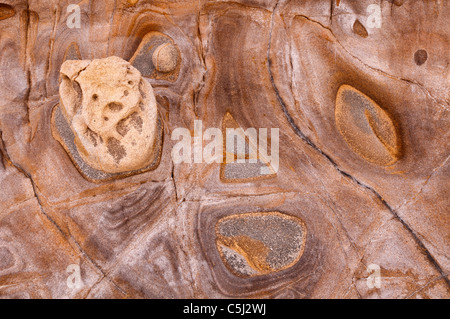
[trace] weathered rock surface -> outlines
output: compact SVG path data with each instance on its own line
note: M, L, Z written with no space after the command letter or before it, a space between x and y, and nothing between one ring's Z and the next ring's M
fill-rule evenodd
M121 58L112 56L107 58L90 61L68 60L61 65L60 110L69 124L78 153L85 163L95 169L108 173L119 173L141 169L149 165L155 159L158 129L158 114L155 97L151 85L142 78L140 72ZM60 127L59 131L63 132L65 128ZM54 122L55 127L59 122Z
M291 298L449 298L450 247L449 180L449 93L450 5L448 1L289 1L249 0L227 1L80 1L80 29L67 23L74 11L67 11L70 1L1 0L0 13L0 296L4 298L207 298L250 297ZM127 61L142 74L143 85L153 87L160 126L150 116L148 128L160 137L158 159L145 170L148 147L135 154L140 165L96 167L100 178L90 178L52 133L55 106L61 103L60 70L72 81L70 65L76 70L113 55ZM174 163L170 154L175 142L170 138L174 128L188 128L194 140L194 120L201 120L204 128L279 128L279 169L262 177L258 169L267 164L264 158L241 169L238 163ZM380 266L381 287L369 287L367 279L372 265ZM359 97L346 99L341 90ZM376 6L380 9L380 23L375 16ZM72 119L69 107L63 117ZM92 167L97 162L82 157ZM80 83L81 92L91 90ZM267 235L255 230L267 229ZM97 129L107 131L107 124Z

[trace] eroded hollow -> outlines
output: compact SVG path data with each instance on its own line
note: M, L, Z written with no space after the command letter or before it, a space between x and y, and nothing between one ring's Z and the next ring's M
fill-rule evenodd
M354 152L366 160L375 164L384 166L391 165L399 159L400 155L400 141L394 124L388 113L366 95L354 88L348 85L342 85L338 91L336 99L335 115L336 125L341 135Z
M428 57L428 54L426 50L420 49L416 51L414 55L414 59L415 63L419 66L423 64L427 61Z
M3 20L11 17L15 15L15 11L13 7L7 4L0 3L0 20Z
M367 30L361 22L358 19L354 21L353 27L353 31L360 36L364 38L366 38L368 37L368 33Z
M227 216L219 220L216 225L216 244L222 260L228 269L237 276L250 277L267 274L288 268L295 264L300 258L304 250L306 235L306 228L303 222L299 218L276 212L267 212L263 213L247 213Z
M122 110L124 106L123 105L122 103L116 102L112 102L107 104L108 109L112 111L113 112L118 112Z

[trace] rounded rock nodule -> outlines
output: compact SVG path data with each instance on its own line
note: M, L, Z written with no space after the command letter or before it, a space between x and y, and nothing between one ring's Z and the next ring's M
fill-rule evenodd
M178 62L178 50L173 44L169 43L164 43L157 48L154 52L152 56L152 61L157 71L164 73L168 73L173 71L176 69Z
M108 173L120 173L140 169L149 165L154 157L158 120L156 101L152 87L130 63L118 57L113 56L104 59L88 60L66 60L61 67L60 102L60 108L74 135L74 143L82 159L93 168Z

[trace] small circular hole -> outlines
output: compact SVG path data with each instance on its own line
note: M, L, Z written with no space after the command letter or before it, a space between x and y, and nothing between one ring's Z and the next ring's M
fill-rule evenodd
M93 100L97 100L98 99L98 95L97 94L93 94L92 97Z
M129 86L130 85L133 85L133 81L128 81Z
M108 107L110 111L114 112L118 112L122 110L124 106L123 105L122 103L116 102L110 102L112 103L108 103L107 107Z
M104 117L104 120L107 121L110 119L108 117Z
M414 55L414 59L415 63L419 66L425 63L428 57L427 51L422 49L420 49L416 51Z
M129 91L127 90L124 91L124 96L128 96L129 95Z

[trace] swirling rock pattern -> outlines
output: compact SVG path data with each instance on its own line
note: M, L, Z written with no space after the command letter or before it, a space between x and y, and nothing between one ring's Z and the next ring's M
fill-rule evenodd
M102 1L80 2L80 28L67 25L67 1L17 1L0 3L0 297L13 298L449 298L450 249L448 240L449 218L449 121L448 42L450 5L448 1L280 1L258 0L216 1ZM73 93L75 103L80 91L90 103L95 92L88 92L82 82L77 88L70 65L82 75L93 62L114 57L135 69L134 85L127 88L129 96L140 93L139 84L152 87L159 123L152 118L152 128L160 129L156 161L149 160L144 146L134 153L139 164L120 166L112 156L109 166L87 158L91 151L76 155L78 145L71 127L74 103L59 103L64 88ZM201 119L204 128L279 128L279 170L263 176L257 170L266 163L173 163L171 134L175 128L187 128L195 139L193 123ZM139 133L139 120L130 115L128 126L115 125L118 136ZM381 288L367 286L371 263L380 266ZM107 114L98 115L103 124L115 120L117 105L112 105ZM376 23L367 6L376 4L380 8L381 26Z
M159 32L154 31L146 34L140 44L130 61L135 67L139 69L144 76L153 78L164 79L171 81L175 81L178 75L181 63L181 59L179 51L173 40L168 36Z

